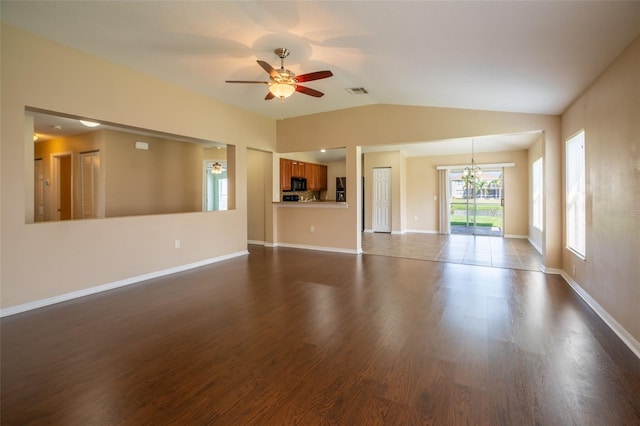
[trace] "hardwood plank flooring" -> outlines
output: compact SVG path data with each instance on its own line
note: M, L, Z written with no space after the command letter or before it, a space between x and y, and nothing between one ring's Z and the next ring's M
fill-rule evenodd
M529 271L369 255L358 256L290 249L249 246L251 255L1 319L1 421L3 425L46 424L82 425L159 424L281 425L296 424L393 425L432 424L525 425L548 424L640 424L640 362L559 276Z

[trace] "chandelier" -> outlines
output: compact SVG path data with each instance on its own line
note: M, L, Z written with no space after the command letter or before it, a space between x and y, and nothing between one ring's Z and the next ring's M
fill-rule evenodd
M471 179L475 179L479 178L482 172L480 167L475 164L474 153L474 140L472 137L471 156L471 165L464 168L463 172L463 176L468 177Z

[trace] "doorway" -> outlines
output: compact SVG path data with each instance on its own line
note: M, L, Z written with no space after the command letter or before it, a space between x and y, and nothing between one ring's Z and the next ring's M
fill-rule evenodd
M72 185L73 180L72 157L72 153L60 153L52 155L52 162L53 174L52 172L54 195L54 205L56 210L53 216L55 220L71 220L73 217L73 208Z
M391 168L373 168L373 224L372 228L373 232L383 232L390 233L392 229L391 224Z
M504 236L504 173L502 167L483 168L475 167L474 168L452 169L449 174L450 196L450 229L452 234L499 236Z
M205 160L204 171L204 177L205 181L204 188L204 211L223 211L228 209L228 180L226 166L226 162L220 162L212 160Z

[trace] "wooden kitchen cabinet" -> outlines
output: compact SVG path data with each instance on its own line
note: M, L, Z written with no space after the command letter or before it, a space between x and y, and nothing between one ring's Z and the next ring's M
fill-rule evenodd
M294 177L299 177L303 178L306 177L305 170L305 163L300 161L295 160L291 160L291 176Z
M280 161L280 190L291 190L292 165L292 160L281 158Z
M311 163L306 163L305 167L307 183L308 190L312 191L316 191L327 190L327 166Z
M305 167L305 170L307 182L307 189L310 191L320 191L319 176L319 164L307 163Z
M327 175L327 166L325 165L319 165L318 169L319 169L318 177L319 183L319 190L324 190L325 192L328 188L327 181L328 180Z
M296 160L281 158L280 161L280 190L291 191L291 177L297 177L306 178L307 182L307 190L312 191L316 191L327 190L327 166L313 163L306 163Z

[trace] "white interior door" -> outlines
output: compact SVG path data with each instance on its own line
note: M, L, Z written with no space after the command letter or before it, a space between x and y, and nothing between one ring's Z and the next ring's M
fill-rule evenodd
M82 218L92 218L105 217L101 207L98 194L100 190L99 185L100 181L99 177L100 167L100 151L80 153L81 175L81 202Z
M391 168L373 168L373 232L391 232Z

